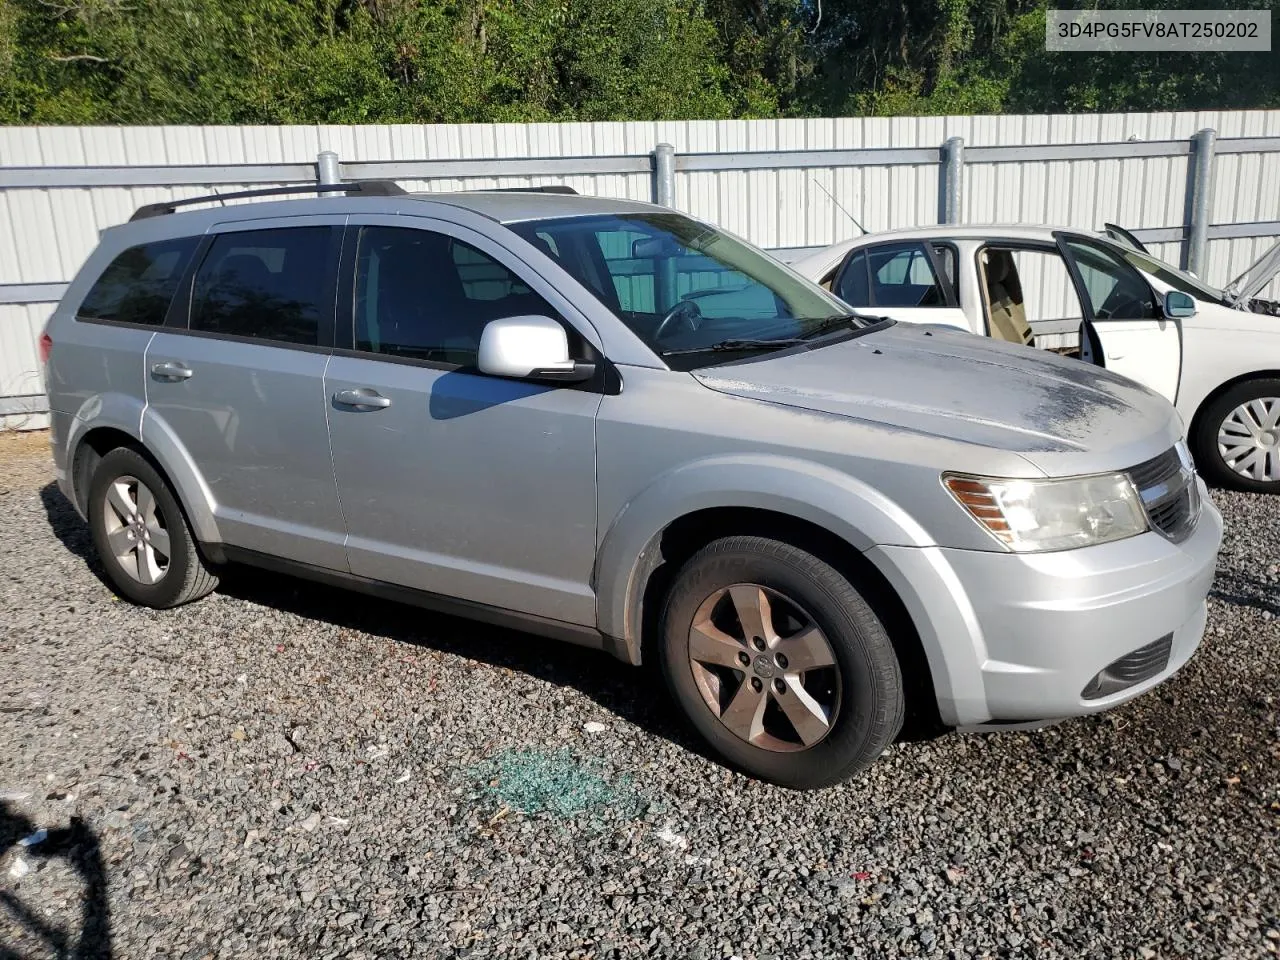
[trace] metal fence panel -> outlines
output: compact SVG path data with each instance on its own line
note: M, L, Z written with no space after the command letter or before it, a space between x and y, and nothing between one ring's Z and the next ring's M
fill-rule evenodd
M674 206L711 220L766 248L795 250L820 247L858 233L854 220L873 231L940 222L944 217L941 145L954 136L963 139L960 217L967 222L1050 222L1093 229L1108 221L1153 233L1152 252L1177 264L1184 259L1188 181L1195 161L1189 140L1206 127L1218 132L1211 203L1212 225L1256 224L1227 231L1209 226L1202 273L1209 283L1226 283L1280 236L1280 110L1182 113L542 124L186 127L0 127L0 399L39 394L35 339L62 285L72 277L105 227L126 220L139 205L188 196L314 177L317 152L336 150L346 176L395 174L407 189L436 191L566 183L584 194L647 200L653 197L652 153L659 142L675 147ZM1234 235L1270 224L1271 236ZM0 406L0 426L13 425L15 416ZM1280 279L1263 294L1280 298Z

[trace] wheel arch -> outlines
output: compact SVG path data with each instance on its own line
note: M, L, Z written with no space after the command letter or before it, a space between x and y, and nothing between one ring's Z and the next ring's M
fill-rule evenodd
M1245 372L1223 382L1212 389L1199 400L1194 413L1188 426L1188 437L1196 437L1207 408L1230 390L1244 383L1254 380L1267 380L1271 379L1280 380L1280 369L1265 369Z
M651 563L636 585L637 594L632 612L634 636L640 639L640 662L653 662L663 602L674 581L675 573L702 547L725 536L762 536L802 549L833 567L855 586L885 626L901 666L907 705L906 736L928 736L942 728L931 667L917 628L904 602L878 567L848 541L809 520L772 510L752 507L713 507L680 516L655 536L645 553Z
M119 417L86 419L76 418L76 426L67 442L68 482L76 508L84 517L88 515L87 494L93 472L100 460L111 450L123 446L135 449L151 463L169 485L185 515L197 540L204 544L216 544L220 542L213 511L213 499L186 451L168 429L139 408L136 419Z
M1228 392L1252 380L1280 380L1280 370L1249 370L1235 376L1229 380L1225 380L1203 396L1196 406L1196 412L1192 413L1192 418L1187 426L1187 437L1190 443L1196 443L1204 420L1204 415L1212 405ZM1200 452L1193 448L1192 453L1197 454Z
M762 535L785 542L822 558L856 584L885 623L899 655L907 688L910 727L924 729L939 726L934 677L918 630L895 588L863 551L881 542L926 547L931 539L904 510L881 493L847 475L812 464L783 462L767 457L736 457L725 463L702 462L662 476L629 503L609 527L598 554L595 574L599 626L620 658L637 665L652 659L651 648L662 600L681 564L708 542L729 535Z

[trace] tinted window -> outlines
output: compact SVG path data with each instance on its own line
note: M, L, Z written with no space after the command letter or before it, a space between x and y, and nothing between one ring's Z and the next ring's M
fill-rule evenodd
M866 254L860 251L850 258L839 278L836 293L844 301L854 307L871 306L867 268Z
M190 329L306 345L318 345L321 323L330 311L323 302L327 284L331 227L319 226L227 233L215 236L195 280Z
M1093 244L1067 240L1067 245L1079 271L1096 319L1154 319L1157 315L1154 296L1151 289L1133 267L1111 252Z
M474 247L446 235L415 229L373 226L361 228L357 248L354 307L356 348L364 351L465 365L474 364L482 329L489 320L520 315L556 316L554 309L511 271Z
M923 244L872 247L868 252L872 297L875 306L924 307L945 305L945 299L927 250Z
M136 246L124 251L114 259L91 289L76 314L83 318L152 325L162 324L180 278L198 242L198 238L183 238Z

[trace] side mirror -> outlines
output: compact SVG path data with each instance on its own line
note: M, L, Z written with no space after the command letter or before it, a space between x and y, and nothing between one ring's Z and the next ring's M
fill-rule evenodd
M546 316L518 316L494 320L486 324L482 331L478 351L478 367L481 373L505 378L576 382L589 379L595 372L595 364L576 362L570 358L568 338L562 325Z
M1165 293L1162 304L1164 316L1168 318L1182 318L1194 316L1196 312L1196 303L1193 297L1181 291L1172 290Z

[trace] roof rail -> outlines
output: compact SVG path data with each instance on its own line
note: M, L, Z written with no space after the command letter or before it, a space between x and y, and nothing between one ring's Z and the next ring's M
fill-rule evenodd
M571 187L566 185L544 185L544 186L492 188L492 192L534 192L554 194L578 195L578 191ZM490 192L488 191L480 190L475 192Z
M403 195L408 193L392 180L365 180L344 182L333 184L322 184L311 182L288 186L249 190L180 199L149 204L139 207L130 218L130 222L174 213L180 207L203 203L224 202L229 199L240 199L314 192L318 194L331 193L356 194L368 196L388 196Z

